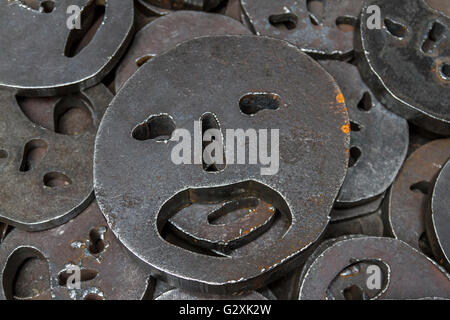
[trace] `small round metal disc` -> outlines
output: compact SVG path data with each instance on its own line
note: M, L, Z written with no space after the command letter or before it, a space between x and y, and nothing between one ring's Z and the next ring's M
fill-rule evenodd
M327 225L330 211L345 176L348 159L349 123L343 95L334 81L316 62L289 43L271 38L251 36L216 36L198 38L184 43L156 57L141 67L119 92L103 118L97 138L94 161L95 189L99 204L111 228L126 247L170 282L182 288L212 293L224 294L261 287L270 279L279 276L282 268L293 268L302 252L316 241ZM170 217L190 202L212 197L219 201L241 195L252 195L270 203L289 219L291 226L281 239L266 250L254 252L244 257L221 257L204 255L188 251L166 242L160 232ZM175 128L192 131L195 122L206 114L213 114L221 130L240 128L279 130L279 171L273 175L261 175L262 165L227 165L223 170L212 173L205 171L202 165L175 165L171 159L172 148L178 144L171 136ZM166 143L156 140L158 134L145 135L161 127L166 128ZM257 97L255 108L246 109L250 97Z
M77 0L42 1L40 7L34 7L34 2L26 2L22 0L2 1L0 7L0 89L5 89L21 95L32 96L44 96L68 94L97 84L111 70L122 54L132 34L134 14L133 0L107 0L105 6L99 1ZM81 9L79 26L75 24L77 9ZM103 20L100 13L104 10ZM73 26L77 28L68 29Z
M386 107L415 124L432 132L444 135L450 135L450 18L438 11L432 9L422 0L405 1L378 0L370 2L370 5L377 5L381 8L382 29L369 29L367 22L362 24L357 39L356 49L358 66L365 81ZM364 7L360 21L365 22L370 16Z

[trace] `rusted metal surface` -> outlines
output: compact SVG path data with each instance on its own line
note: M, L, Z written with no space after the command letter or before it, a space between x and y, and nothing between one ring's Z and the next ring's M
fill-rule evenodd
M107 88L102 85L98 85L80 93L55 99L30 99L20 100L22 109L18 105L17 100L8 92L0 92L0 105L2 117L0 119L0 144L1 152L4 156L0 158L0 169L2 173L0 177L0 221L25 230L34 231L51 228L63 224L84 210L93 198L92 163L95 137L99 123L112 97ZM86 112L90 121L86 122Z
M0 5L0 16L9 18L0 20L0 45L2 54L0 56L0 87L21 95L32 96L45 96L69 94L97 84L110 71L123 53L132 35L133 19L133 0L109 0L107 6L102 6L99 1L75 0L59 0L57 4L49 8L45 7L37 8L29 7L20 0L14 1L2 1ZM70 17L67 12L73 4L82 9L81 16L81 29L70 29L66 26ZM99 13L104 10L103 19L96 22L96 18L101 19Z
M381 30L370 30L366 23L362 23L357 38L356 50L358 66L365 81L385 106L413 123L432 132L444 135L450 135L450 125L449 110L450 92L448 88L450 81L450 18L439 12L430 8L423 0L416 0L404 2L396 2L388 0L376 0L369 4L378 5L381 9L383 25ZM360 21L367 21L369 15L364 8Z
M127 251L114 236L107 226L103 216L94 200L78 217L59 227L45 231L31 233L15 229L0 246L0 272L1 282L0 299L13 299L18 293L22 293L20 298L45 299L82 299L86 300L101 299L140 299L144 297L148 289L149 281L149 274L146 268ZM19 286L12 281L22 265L30 258L35 258L46 261L47 271L45 265L33 264L29 268L28 279L39 276L47 277L49 281L46 286L40 283L41 290L32 290L34 282L23 283ZM81 269L81 289L67 287L68 279L73 272L70 268L74 266ZM23 297L23 293L34 293L29 297Z
M216 36L199 38L182 44L146 63L118 94L105 115L97 138L94 164L95 186L97 198L108 223L127 248L155 269L162 278L181 287L222 294L261 287L269 280L278 277L283 269L293 267L303 251L321 235L329 220L328 215L345 175L348 159L349 125L344 99L334 80L313 60L288 43L279 40L250 36ZM283 237L264 252L255 252L245 257L222 258L196 254L171 245L162 239L160 232L169 218L183 207L200 199L213 199L220 201L231 193L234 198L253 196L270 203L291 221L291 226ZM261 165L229 165L223 170L211 175L200 166L176 165L170 161L170 151L175 143L169 139L167 143L135 139L131 133L153 115L163 113L175 123L177 128L193 128L194 121L206 112L214 113L222 130L234 128L280 129L280 172L276 175L260 175ZM265 110L252 117L241 112L239 100L257 92L265 92L278 95L280 100L278 110Z
M116 72L115 81L116 93L123 85L143 64L152 59L159 54L173 48L182 42L203 36L241 34L250 34L250 31L238 22L232 19L221 15L199 12L182 11L173 13L157 19L153 21L137 33L132 44L124 58L119 65Z
M450 183L450 162L447 162L443 167L436 180L431 197L431 203L425 219L427 234L432 249L438 263L446 267L449 272L450 270L450 220L449 205Z
M450 156L450 139L441 139L427 143L415 151L410 156L405 162L398 176L387 194L387 198L383 209L385 217L386 227L387 234L403 241L407 243L411 246L429 255L430 253L425 226L425 215L427 211L428 199L431 194L434 181L442 167Z
M364 83L360 76L357 68L353 65L345 62L335 61L324 61L320 62L330 74L335 78L343 93L349 113L351 134L350 159L348 171L336 203L337 208L352 207L369 202L382 195L393 182L405 159L408 148L408 124L404 119L387 110L383 106L374 96Z
M298 298L302 300L319 299L416 299L432 297L450 298L450 277L434 262L402 241L388 238L368 237L353 237L337 239L323 243L311 257L303 268ZM377 265L382 274L381 289L373 291L367 289L367 282L368 276L367 267Z
M358 0L325 1L271 0L240 0L245 18L252 27L254 32L258 35L263 35L286 40L297 46L303 51L317 58L326 58L343 59L348 58L353 50L354 29L361 11L362 1Z

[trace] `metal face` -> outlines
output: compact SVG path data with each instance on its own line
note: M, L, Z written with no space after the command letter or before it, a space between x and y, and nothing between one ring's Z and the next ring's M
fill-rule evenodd
M10 92L0 92L0 155L0 186L0 221L28 231L35 231L47 229L63 224L84 210L93 198L93 187L92 166L95 136L101 119L112 97L105 85L98 85L80 93L58 98L50 98L17 100ZM21 102L22 110L17 104Z
M95 201L94 200L85 211L73 220L59 227L46 231L31 233L15 229L0 246L0 263L2 267L0 271L1 282L0 299L14 299L13 280L21 265L29 258L40 257L48 262L48 271L50 278L48 289L37 296L29 297L35 299L45 298L58 299L78 299L91 300L106 299L110 300L127 299L142 299L145 295L149 282L149 275L142 263L137 260L124 248L107 227L105 220ZM75 273L75 268L79 268L81 284L79 289L75 287L69 288L67 284L75 285L69 277Z
M122 54L132 34L133 20L133 0L115 0L101 1L75 0L39 1L40 6L36 7L22 0L5 1L0 3L0 46L1 50L0 61L0 88L4 88L24 96L44 96L68 94L97 84L112 68ZM77 26L75 16L67 13L72 11L74 5L81 8L79 26ZM74 25L80 28L68 29Z
M450 78L450 18L438 11L432 9L422 0L404 1L400 3L388 0L371 1L369 5L378 5L381 9L383 25L381 30L370 30L367 23L361 23L361 28L357 40L357 59L360 70L364 79L372 89L379 99L386 107L417 125L430 131L444 135L450 135ZM364 8L360 21L367 21L369 15Z
M335 78L345 97L350 119L351 137L350 159L348 172L336 203L337 208L349 207L368 202L381 195L393 182L405 159L408 148L409 137L407 121L387 110L379 103L364 83L360 76L357 68L349 63L337 61L322 61L321 63L330 74Z
M418 299L428 297L435 297L450 298L450 277L438 265L424 255L403 242L395 239L371 237L349 237L347 238L331 240L322 244L308 260L302 272L302 278L299 293L299 299L311 300L328 299ZM367 284L370 276L375 271L368 272L366 267L375 265L379 268L380 284L378 291L371 290Z
M239 22L233 19L221 15L189 11L179 11L154 20L136 34L132 44L117 69L115 79L116 93L123 85L138 69L142 65L159 54L173 48L182 42L203 36L216 35L251 34L251 32Z
M323 0L310 1L288 0L240 0L244 12L245 18L252 27L256 35L263 35L286 40L297 46L303 51L318 58L347 58L353 50L354 29L361 11L362 0L343 0L339 1Z
M425 231L425 214L427 211L428 199L431 194L434 181L442 167L450 156L450 139L441 139L430 142L424 145L415 151L405 162L398 176L389 191L383 209L386 218L385 220L387 224L386 228L389 234L407 243L414 248L419 249L426 254L430 254Z
M249 36L216 36L199 38L182 44L146 63L117 95L102 121L96 143L94 162L95 190L101 208L110 226L119 238L134 254L154 268L161 276L179 287L224 294L255 289L276 278L284 268L293 268L300 254L318 239L328 223L330 210L344 179L348 160L349 124L343 96L335 82L316 62L286 42L270 38ZM205 200L214 201L236 200L251 196L270 203L290 222L290 227L281 239L266 250L253 252L244 257L215 257L194 253L168 243L161 237L161 231L168 220L178 211L187 205ZM279 130L279 169L276 175L261 175L261 165L227 165L211 172L211 166L193 165L175 165L171 160L171 152L177 141L172 135L176 128L193 131L194 121L203 120L207 125L213 117L220 130L244 128Z
M450 220L449 205L450 183L450 161L445 164L436 180L431 198L431 211L427 215L426 220L427 234L434 254L438 262L446 267L449 272L450 270Z

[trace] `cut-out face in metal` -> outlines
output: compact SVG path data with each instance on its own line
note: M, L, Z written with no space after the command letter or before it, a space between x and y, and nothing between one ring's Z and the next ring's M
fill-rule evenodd
M315 61L287 42L264 37L248 36L215 36L199 38L185 43L147 62L120 91L103 119L96 143L94 171L96 193L100 206L112 229L129 249L159 272L163 272L168 280L179 285L211 292L227 293L259 287L284 267L292 268L306 248L316 241L328 223L330 210L344 179L348 161L349 123L344 98L333 79ZM253 197L272 205L290 224L283 236L263 250L254 250L243 256L210 256L191 252L167 242L163 237L163 229L168 220L185 207L193 204L230 201ZM193 130L195 121L201 121L200 135L215 127L226 138L227 129L279 130L279 170L271 175L261 173L262 163L254 164L216 163L182 164L178 165L171 161L172 150L178 144L175 138L177 129ZM241 232L261 232L260 227ZM209 146L200 142L201 151Z

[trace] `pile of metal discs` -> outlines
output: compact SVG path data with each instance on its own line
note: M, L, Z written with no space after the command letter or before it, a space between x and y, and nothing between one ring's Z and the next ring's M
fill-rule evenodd
M291 300L450 299L450 1L439 0L1 0L0 9L0 299L155 300Z

